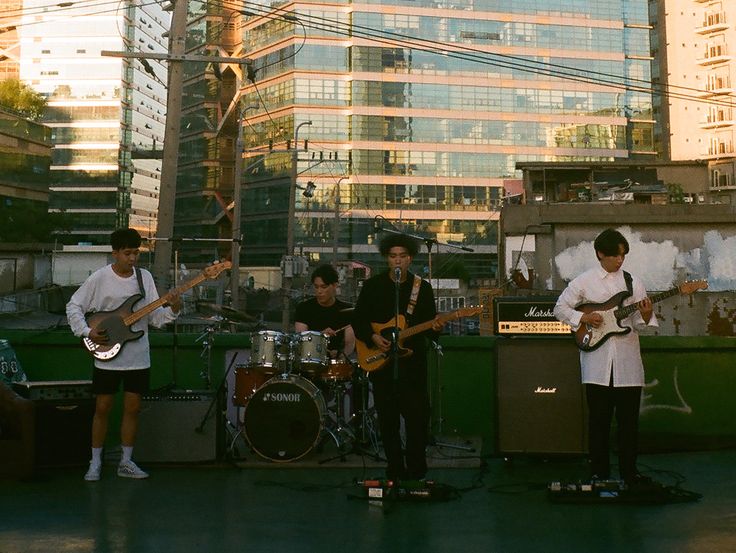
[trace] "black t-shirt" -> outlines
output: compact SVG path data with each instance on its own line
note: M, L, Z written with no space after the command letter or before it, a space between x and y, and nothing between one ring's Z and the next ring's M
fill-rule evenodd
M394 316L395 302L395 284L391 277L389 272L383 272L365 281L354 312L352 324L356 338L367 344L372 345L371 337L373 333L371 323L382 323L390 322ZM406 317L407 327L414 326L433 319L436 315L433 291L430 284L422 279L417 300L413 314ZM439 333L429 330L406 339L405 345L414 351L413 355L402 359L400 363L408 367L426 367L426 338L435 339ZM405 315L409 302L414 283L414 274L409 272L408 277L399 287L399 312Z
M343 310L352 308L351 304L337 300L329 307L322 307L314 297L297 305L295 317L295 321L305 324L310 331L321 331L328 328L336 331L351 323L351 312ZM344 346L344 331L330 338L329 349L334 350L342 350Z

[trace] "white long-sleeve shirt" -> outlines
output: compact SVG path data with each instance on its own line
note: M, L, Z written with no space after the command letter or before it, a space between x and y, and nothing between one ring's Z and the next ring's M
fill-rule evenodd
M639 337L636 326L645 324L640 312L636 310L620 323L633 329L627 334L610 336L601 346L592 351L580 351L580 359L583 384L587 383L608 386L613 372L613 385L617 387L644 385L644 370L640 352ZM571 281L559 297L554 310L555 317L577 330L583 313L574 308L584 303L604 303L616 294L627 289L622 270L611 273L599 266L585 272ZM640 279L632 275L633 294L622 303L628 305L642 300L648 295ZM653 313L647 326L658 326L656 317Z
M66 307L67 318L72 331L77 337L88 336L91 329L87 324L85 314L91 312L110 311L115 309L131 296L140 293L138 282L135 272L129 277L121 277L114 272L110 264L92 273L72 296ZM95 360L95 366L102 369L119 370L134 370L150 368L150 349L148 335L148 324L158 327L177 319L170 307L159 307L132 325L132 330L145 332L140 339L127 342L116 357L108 361ZM134 268L141 271L145 297L134 306L135 311L159 299L152 275L147 270Z

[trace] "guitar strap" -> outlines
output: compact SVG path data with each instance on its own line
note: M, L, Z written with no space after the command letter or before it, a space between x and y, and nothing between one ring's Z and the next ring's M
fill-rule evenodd
M142 298L145 298L145 290L143 285L142 274L142 273L137 267L134 269Z
M623 271L624 278L629 296L633 296L633 282L631 274L626 271Z
M408 316L412 315L417 302L419 292L421 283L421 276L415 275L412 289L409 301L406 312Z

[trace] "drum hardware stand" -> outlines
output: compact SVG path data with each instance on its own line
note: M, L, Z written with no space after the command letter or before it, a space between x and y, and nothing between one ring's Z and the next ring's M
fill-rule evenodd
M216 330L214 326L209 325L199 337L195 339L195 343L202 341L203 348L199 358L205 359L205 368L200 372L200 376L205 382L206 389L210 389L211 385L211 374L212 352L212 348L214 341L214 334Z
M199 425L195 428L195 432L202 434L207 421L210 417L213 409L217 406L218 414L225 419L227 419L226 412L221 401L222 397L225 393L225 385L228 376L238 356L234 354L215 392L206 412L205 412ZM213 331L209 326L205 331L195 342L202 339ZM212 340L210 338L209 345L204 346L209 348L208 359L211 358L211 344ZM208 362L207 375L209 376L210 367ZM232 445L227 450L232 450Z
M337 420L338 428L336 432L345 431L351 439L351 449L329 458L320 460L318 464L324 464L339 459L344 462L347 455L354 454L362 457L367 456L378 462L387 462L378 453L379 449L377 434L369 413L374 410L368 409L368 381L366 376L361 375L352 382L361 381L361 389L359 411L352 415L347 425L351 425L355 420L360 426L360 441L356 440L358 436L355 430L349 426L342 426L340 420L342 413L341 403L345 396L342 385L336 386L343 392L337 400ZM328 430L335 440L337 445L341 448L332 431ZM371 450L366 449L365 444L370 444Z
M442 414L442 390L443 386L441 382L441 369L443 354L442 346L438 342L432 341L432 347L435 352L437 368L438 388L437 398L438 414L438 424L437 429L439 434L441 434L444 421ZM436 447L443 448L452 449L470 452L475 452L475 447L467 446L445 442L439 442L434 434L430 434L428 444Z

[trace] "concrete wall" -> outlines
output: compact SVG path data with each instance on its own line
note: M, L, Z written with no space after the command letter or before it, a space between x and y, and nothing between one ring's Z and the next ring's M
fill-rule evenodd
M532 290L549 292L562 290L568 281L597 263L592 243L596 235L605 228L612 227L621 231L629 240L630 250L624 268L642 278L649 291L667 290L687 280L707 279L709 286L708 292L701 292L689 297L676 297L657 304L656 313L660 320L660 335L703 335L732 336L736 331L736 207L723 205L674 205L542 204L504 207L502 215L502 233L505 244L505 274L510 277L520 252L529 269L533 269L535 277Z

